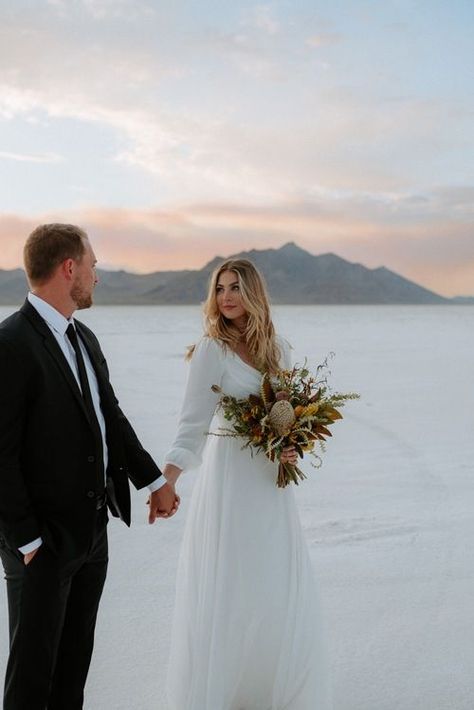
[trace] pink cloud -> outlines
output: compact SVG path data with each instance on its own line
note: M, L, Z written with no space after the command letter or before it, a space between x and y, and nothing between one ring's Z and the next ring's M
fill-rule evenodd
M100 265L143 272L201 267L216 255L225 256L248 249L277 248L291 239L313 254L333 252L346 259L359 262L371 268L383 265L443 295L474 294L474 243L472 237L472 225L467 220L441 219L435 212L421 220L403 214L394 225L391 221L395 217L389 209L362 210L359 205L341 204L339 213L336 208L295 203L263 208L233 205L189 205L167 210L95 209L40 215L35 219L12 215L0 218L0 237L2 245L1 268L13 268L21 264L23 243L28 234L38 223L48 221L69 221L85 227L91 237Z

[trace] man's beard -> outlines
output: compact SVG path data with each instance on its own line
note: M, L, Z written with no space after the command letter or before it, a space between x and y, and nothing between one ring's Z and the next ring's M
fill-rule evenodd
M80 281L76 280L72 286L70 295L72 299L76 304L77 310L86 309L91 307L93 303L92 290L86 291Z

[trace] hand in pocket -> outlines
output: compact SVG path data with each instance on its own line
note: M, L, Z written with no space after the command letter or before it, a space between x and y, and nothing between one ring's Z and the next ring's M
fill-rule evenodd
M30 563L38 552L40 548L41 547L39 547L34 550L24 555L24 564L27 565Z

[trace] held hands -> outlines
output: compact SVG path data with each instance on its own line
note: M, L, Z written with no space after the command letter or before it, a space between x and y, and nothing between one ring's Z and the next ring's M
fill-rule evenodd
M180 502L180 497L176 494L174 485L173 485L168 482L159 489L150 494L150 496L147 502L149 506L149 513L148 518L149 524L153 524L157 518L167 518L171 517L177 512Z
M180 502L180 497L176 494L175 485L178 478L181 473L181 469L172 464L166 464L163 470L163 474L167 483L150 495L148 502L150 507L149 514L149 523L153 524L157 517L169 518L177 512Z

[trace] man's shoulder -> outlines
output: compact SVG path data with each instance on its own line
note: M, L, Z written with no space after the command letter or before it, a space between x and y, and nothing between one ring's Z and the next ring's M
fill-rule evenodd
M80 320L78 320L75 316L74 318L74 322L77 328L80 332L82 334L83 334L97 342L98 342L97 336L95 334L91 329Z
M17 362L24 366L26 359L31 357L31 353L35 351L35 339L34 330L29 323L28 320L20 310L13 313L0 323L0 350L2 353L2 361L5 357L8 362Z
M7 329L13 326L13 327L19 322L22 317L20 309L8 315L4 320L0 322L0 329L2 330Z
M93 331L89 327L79 320L74 317L74 322L76 327L80 334L86 341L90 345L101 351L100 343L97 337Z
M38 343L48 334L48 329L45 323L32 307L26 301L21 308L10 315L0 323L0 343L4 344L19 353L31 353L38 352Z
M17 340L20 335L27 330L27 320L20 310L11 314L0 323L0 339L4 341Z

